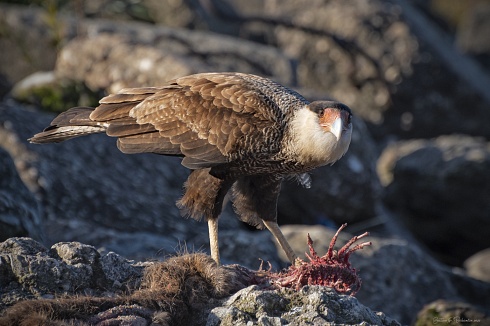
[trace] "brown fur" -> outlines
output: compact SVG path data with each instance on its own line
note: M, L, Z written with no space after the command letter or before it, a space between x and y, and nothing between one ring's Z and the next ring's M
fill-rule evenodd
M204 317L199 321L195 318L197 313L211 309L218 300L235 292L248 285L253 278L253 272L238 266L218 266L210 256L200 253L172 257L161 263L156 263L146 269L141 289L130 294L113 298L81 297L68 297L49 300L29 300L18 303L6 310L0 318L0 326L15 325L29 326L34 325L86 325L108 322L105 318L116 317L119 310L129 313L142 311L134 307L142 307L151 312L151 321L160 325L181 325L196 324L196 322L205 322ZM106 312L114 307L114 311Z

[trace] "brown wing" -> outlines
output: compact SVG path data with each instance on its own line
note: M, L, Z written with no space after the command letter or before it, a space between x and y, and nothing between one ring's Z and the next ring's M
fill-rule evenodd
M185 156L182 164L192 169L215 166L242 157L249 157L258 153L271 154L279 150L272 146L282 134L282 113L274 102L246 80L241 74L223 73L209 73L189 76L177 79L160 88L146 88L126 89L102 99L101 104L90 116L91 120L110 123L106 134L118 137L118 146L124 153L152 152L161 154Z

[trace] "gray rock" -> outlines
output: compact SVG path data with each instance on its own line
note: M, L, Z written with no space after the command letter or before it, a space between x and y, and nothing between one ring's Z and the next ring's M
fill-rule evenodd
M223 267L229 273L235 269L236 274L230 274L227 279L234 284L224 284L222 279L214 279L212 284L221 288L233 286L233 295L223 301L214 299L192 307L193 314L199 315L199 323L210 325L248 325L301 325L311 323L323 325L329 323L381 325L399 325L391 317L407 325L425 305L439 299L454 300L473 306L480 310L490 305L490 285L458 274L444 268L416 247L400 240L383 240L372 237L373 245L358 252L351 257L352 265L358 270L363 283L356 297L341 295L326 287L308 286L296 291L290 289L272 290L252 286L238 292L246 284L255 282L250 276L250 271L242 267L227 266ZM33 298L52 298L56 296L74 294L107 299L106 312L95 317L101 320L137 316L141 313L148 315L147 308L155 317L159 306L163 309L161 318L176 318L165 314L168 304L164 301L159 304L148 302L144 293L145 286L149 286L150 294L157 289L148 283L141 285L144 268L149 266L158 267L155 262L135 263L113 253L101 255L91 246L78 243L59 243L48 249L29 238L12 238L0 244L0 311L15 302ZM212 270L216 267L192 263L188 266L167 266L149 279L156 287L170 284L164 280L180 268L191 268L185 284L192 287L200 284L194 269L201 269L207 283L225 272ZM334 231L310 228L310 232L320 255L326 250L322 245L329 241ZM109 306L110 298L117 298L117 294L134 292L134 301L129 301L141 306L126 307L127 300L113 300ZM83 306L84 299L70 301L70 296L64 296L68 300L64 308L72 304ZM341 246L349 236L342 233L336 248ZM168 259L176 264L186 262L177 258ZM198 300L191 290L184 295ZM178 311L186 311L186 307L179 307ZM285 228L287 236L292 234ZM168 300L164 294L161 300Z
M411 324L413 316L427 304L438 299L458 300L480 306L490 306L490 285L476 281L454 270L449 269L436 261L422 250L415 241L408 242L400 239L385 239L371 236L362 240L372 242L372 245L354 253L351 257L352 266L356 268L362 281L362 287L356 295L360 302L374 310L382 311L403 324ZM297 254L304 257L304 253L307 249L306 240L306 234L310 233L315 249L319 255L324 255L335 231L322 226L304 226L290 225L282 227L283 232ZM340 233L335 250L341 248L352 236L346 233Z
M490 248L487 248L476 253L465 260L464 265L466 271L469 276L482 281L490 282Z
M0 156L0 242L10 237L19 236L30 236L42 241L44 234L42 228L42 215L39 204L33 195L20 178L12 159L8 152L2 147L2 143L4 144L10 141L16 143L15 139L15 135L11 134L8 130L0 125Z
M158 26L152 26L127 22L121 23L100 20L88 20L86 27L87 36L82 39L75 39L62 48L55 69L57 77L81 81L93 90L103 89L110 93L126 87L157 85L174 78L198 72L215 71L237 71L272 76L279 82L287 85L294 84L295 78L292 61L280 51L275 48L229 37L196 31L190 31Z
M478 55L479 54L490 54L490 42L486 36L490 31L490 25L489 21L490 13L490 4L482 2L484 3L477 4L471 7L471 9L467 11L458 27L456 35L456 43L464 52Z
M99 1L93 0L89 0L84 2L83 6L70 2L57 4L61 11L66 12L77 12L80 17L95 17L104 19L127 20L133 20L153 23L158 22L153 19L153 11L157 9L148 5L148 0L142 0L137 2L124 0L120 2L116 2L109 0L103 0ZM172 8L176 4L166 3L163 7L160 2L160 8L163 9L168 7Z
M86 264L93 265L96 261L96 260L100 259L100 255L97 251L93 246L85 245L81 243L75 242L70 243L67 242L63 243L57 243L52 246L51 249L56 252L57 256L64 262L69 265Z
M360 325L401 325L381 312L375 312L364 306L354 297L338 294L333 290L325 287L315 286L305 286L298 292L290 290L272 291L262 290L255 286L251 286L238 292L232 296L222 306L212 310L207 321L207 326L224 325L261 325L265 326L288 325L328 325L337 324Z
M61 112L65 111L67 107L84 106L93 106L97 105L99 100L103 95L103 91L92 91L82 82L64 78L58 78L53 70L45 72L37 72L30 75L15 84L10 94L10 96L20 102L33 104L48 111L57 112Z
M385 150L378 161L378 170L386 188L384 199L391 210L395 212L414 235L442 260L453 265L461 265L464 260L474 253L490 246L488 235L490 231L490 201L490 173L490 143L480 138L454 135L452 136L442 136L432 140L413 140L394 143Z
M281 266L281 261L278 257L279 252L276 247L275 241L268 230L252 231L236 230L231 229L220 232L220 243L224 243L220 248L220 253L224 257L223 262L225 264L233 264L239 261L241 265L243 265L254 270L258 269L262 261L267 261L276 266ZM201 241L206 241L208 235L202 234L206 238Z
M27 93L32 92L31 89L39 86L40 85L53 84L56 80L56 76L51 70L46 72L36 72L23 79L16 83L15 87L12 91L12 95L15 97L22 97L22 93L26 92Z
M476 307L466 303L447 300L438 300L425 306L417 315L416 320L414 320L414 325L425 326L446 323L446 324L463 325L490 325L490 311Z
M83 21L73 19L71 15L58 14L55 18L59 25L53 26L46 24L44 9L32 7L28 9L17 6L2 4L2 14L0 20L13 35L24 30L23 38L29 37L39 31L41 35L34 35L28 49L24 49L25 44L16 44L7 38L0 38L7 48L11 49L8 56L0 63L0 72L8 72L8 76L15 83L32 73L33 66L23 70L9 56L23 50L29 55L38 56L39 47L50 53L53 58L57 56L55 73L58 80L49 82L54 88L51 93L63 91L63 82L70 80L75 82L76 87L67 87L69 92L73 88L83 89L83 85L95 92L102 90L109 92L115 92L125 87L157 85L173 78L193 73L209 71L237 71L272 76L278 81L285 84L295 84L294 64L291 59L273 47L216 34L123 21L87 19ZM45 42L53 42L64 45L59 52L54 48L46 46ZM54 66L54 60L48 65L40 65L39 70L50 71ZM32 97L24 87L21 96L24 99ZM60 94L71 99L74 95ZM55 41L49 35L56 35Z
M150 325L147 321L152 320L153 315L151 311L137 305L123 305L115 307L100 313L90 319L90 324L99 325L117 325L140 326L146 326ZM156 325L162 325L161 323Z
M142 276L143 270L143 264L129 261L113 253L101 256L94 247L75 242L67 243L57 243L49 250L37 242L29 238L10 238L0 244L0 295L1 299L0 307L15 301L36 297L43 297L48 298L54 295L71 294L99 295L103 293L107 295L132 287L137 287Z
M356 325L400 325L382 313L377 313L362 305L354 297L337 294L334 290L319 286L304 287L301 291L262 289L255 285L242 290L246 285L257 282L253 272L241 266L233 265L218 267L210 257L200 254L173 257L162 263L133 263L112 252L102 256L91 246L75 242L54 244L49 250L30 238L12 238L0 244L0 325L5 322L44 323L52 322L80 323L85 320L88 324L109 323L124 323L148 325L151 320L167 325L188 325L190 320L196 325L302 325L310 322L321 325L336 323ZM26 301L16 305L9 307L17 301Z
M9 92L12 87L12 86L7 79L7 78L4 74L0 72L0 99L3 99L5 95Z
M151 262L145 263L139 263L135 264L135 262L127 259L113 252L109 252L100 257L100 261L101 269L107 281L112 282L108 284L114 289L123 290L129 285L131 287L135 287L140 281L139 279L142 273L142 268L151 264Z
M487 73L490 72L490 41L485 37L490 31L490 26L489 22L490 14L490 4L483 2L476 2L466 8L461 14L462 16L456 27L456 43L463 53L470 55L480 63L481 68L485 69Z
M409 324L416 313L426 304L434 300L442 298L449 299L463 297L464 293L458 293L457 288L453 285L450 277L444 267L416 246L401 240L388 240L378 239L373 242L373 250L367 248L351 258L352 263L358 270L363 283L361 289L357 295L358 299L373 309L382 311L404 324ZM490 287L483 290L490 293ZM471 296L465 300L472 300Z
M45 13L43 10L34 6L21 6L2 3L0 6L0 23L4 31L0 37L0 48L4 49L1 54L0 67L0 73L6 77L7 81L13 84L19 81L25 77L37 71L48 71L53 69L56 61L56 48L57 44L60 40L55 39L60 35L63 23L59 21L56 22L61 24L49 26L45 16L40 13ZM68 30L63 30L69 34Z
M142 2L147 9L151 18L158 24L167 26L193 29L204 28L205 23L201 21L201 14L192 8L193 3L189 3L185 1L178 1L168 2L164 7L159 0L143 0ZM97 0L92 2L98 2Z

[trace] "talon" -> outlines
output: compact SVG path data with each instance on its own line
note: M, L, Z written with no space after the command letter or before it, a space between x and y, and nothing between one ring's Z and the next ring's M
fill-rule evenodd
M297 257L294 262L293 266L298 267L300 267L304 262L301 258Z

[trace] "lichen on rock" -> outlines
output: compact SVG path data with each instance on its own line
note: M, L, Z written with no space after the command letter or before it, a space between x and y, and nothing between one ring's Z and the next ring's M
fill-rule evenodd
M353 325L401 325L381 312L375 312L364 306L355 298L351 296L339 294L331 288L319 286L304 286L298 291L287 288L271 292L254 285L241 290L229 298L223 305L212 310L207 321L207 326L248 325L330 325L334 323L339 323Z

